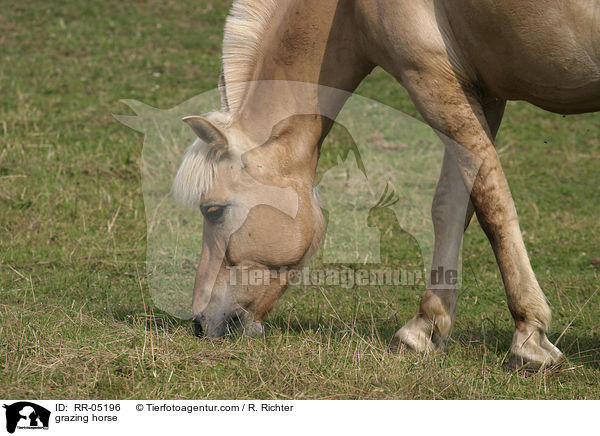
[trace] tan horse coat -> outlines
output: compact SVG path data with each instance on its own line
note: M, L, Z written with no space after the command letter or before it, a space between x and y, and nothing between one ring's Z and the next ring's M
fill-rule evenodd
M225 334L224 323L234 315L254 331L285 287L280 280L260 287L237 288L227 285L224 273L226 266L247 265L254 267L297 266L313 253L321 237L324 222L312 189L320 144L333 122L321 114L339 110L345 101L312 90L300 92L287 81L307 82L352 91L376 64L388 71L406 88L424 119L438 132L448 148L432 208L436 240L432 268L456 269L462 234L474 211L491 244L503 277L509 307L516 326L511 350L514 365L530 362L537 367L560 363L562 354L545 336L552 315L532 270L519 228L517 212L493 142L508 99L525 100L553 112L574 113L600 110L600 0L410 0L287 0L236 1L225 30L222 87L223 112L210 120L189 119L203 146L222 150L220 159L193 152L185 159L175 184L175 193L198 192L197 202L207 217L216 212L222 221L205 224L202 253L194 290L194 312L198 323L209 337ZM443 347L452 327L456 303L456 289L430 286L422 298L419 312L393 337L392 348L422 351ZM264 206L254 208L233 235L222 233L236 213L237 198L252 188L252 180L296 191L299 210L294 218ZM468 188L471 201L466 214L456 203L456 195ZM204 159L201 166L189 163Z

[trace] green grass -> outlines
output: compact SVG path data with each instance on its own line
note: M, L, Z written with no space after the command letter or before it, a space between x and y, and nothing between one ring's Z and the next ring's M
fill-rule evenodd
M599 114L559 117L521 103L510 103L497 145L515 198L532 263L553 310L551 341L562 335L559 345L570 360L562 370L525 377L504 368L513 331L500 276L487 240L475 221L467 232L464 247L464 285L460 293L456 325L445 355L393 357L384 350L396 329L416 311L419 293L384 289L301 288L288 290L268 320L264 340L236 336L215 342L193 338L188 324L153 308L145 274L146 222L139 170L143 137L114 120L110 114L128 112L119 99L137 99L159 108L170 108L216 85L220 64L220 43L227 6L219 0L193 2L151 1L94 3L74 0L12 2L0 0L0 251L0 398L342 398L346 399L437 398L489 399L544 398L600 398L600 267ZM359 87L359 93L417 117L416 111L402 88L378 69Z

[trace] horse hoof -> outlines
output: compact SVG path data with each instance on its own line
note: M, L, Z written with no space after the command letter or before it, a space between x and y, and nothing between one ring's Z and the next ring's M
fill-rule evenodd
M508 365L511 370L522 371L526 373L534 373L543 370L550 370L559 368L564 363L565 359L563 355L558 348L553 345L547 338L544 332L537 328L533 327L531 328L523 328L516 330L511 349L511 357Z
M424 353L432 351L436 348L431 339L430 326L418 319L412 318L407 324L397 331L393 338L389 347L390 352L395 353L409 352L416 353Z

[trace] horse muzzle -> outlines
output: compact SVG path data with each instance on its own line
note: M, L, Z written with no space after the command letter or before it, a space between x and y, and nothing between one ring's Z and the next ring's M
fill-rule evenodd
M192 324L193 332L196 337L206 337L212 339L217 339L233 333L237 331L250 336L260 336L264 335L264 329L261 323L253 320L245 311L241 313L224 314L220 317L211 316L206 314L200 314L193 317Z

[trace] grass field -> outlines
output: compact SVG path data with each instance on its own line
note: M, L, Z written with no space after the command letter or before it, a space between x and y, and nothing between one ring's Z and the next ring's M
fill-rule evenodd
M284 295L266 323L266 338L256 339L236 336L215 342L193 338L189 324L154 308L146 278L146 222L139 169L143 137L112 118L112 113L130 113L119 99L136 99L159 108L169 108L215 87L220 67L220 42L228 4L220 0L182 1L0 1L0 298L0 398L34 398L309 399L600 399L600 173L600 114L563 117L546 113L522 102L509 104L497 146L513 192L533 267L554 311L550 336L570 359L561 370L524 377L505 368L513 324L507 308L500 275L487 240L475 221L467 232L463 249L464 285L460 293L456 326L445 355L395 357L385 352L392 335L416 310L419 296L416 292L373 291L320 288L291 289ZM358 93L418 117L404 90L379 69L360 86Z

